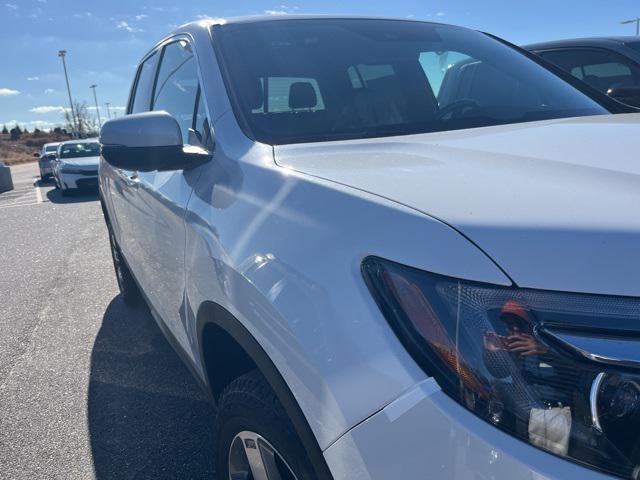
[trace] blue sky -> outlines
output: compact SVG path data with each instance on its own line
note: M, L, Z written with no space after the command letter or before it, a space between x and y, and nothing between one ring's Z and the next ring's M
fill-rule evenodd
M73 99L93 105L93 97L88 85L97 84L98 101L104 118L104 102L109 102L116 114L122 114L136 65L141 56L160 38L176 25L207 16L218 17L268 13L339 13L407 17L461 25L490 32L517 43L581 36L634 34L634 26L621 26L619 21L640 16L640 2L631 0L604 2L600 0L539 0L526 2L490 0L364 0L347 2L306 0L281 2L283 0L211 1L191 0L187 2L168 1L106 0L101 1L59 0L0 0L0 125L18 123L30 127L48 128L62 122L62 110L68 103L61 63L57 55L58 49L66 49Z

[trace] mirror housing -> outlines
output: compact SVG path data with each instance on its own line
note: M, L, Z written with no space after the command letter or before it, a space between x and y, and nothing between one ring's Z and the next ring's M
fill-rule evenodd
M40 153L38 152L34 153L33 152L33 157L39 158L40 157Z
M183 145L182 133L179 125L175 118L165 111L152 111L120 117L106 122L102 127L100 135L101 155L106 162L117 168L140 171L191 169L208 161L213 157L204 149L196 146L188 145Z
M624 87L615 87L611 88L607 91L607 95L612 98L626 104L636 107L640 107L640 86L628 86Z

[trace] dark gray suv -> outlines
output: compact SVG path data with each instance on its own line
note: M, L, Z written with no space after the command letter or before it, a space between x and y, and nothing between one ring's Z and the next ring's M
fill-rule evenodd
M527 45L523 47L568 72L597 90L631 106L640 107L640 37L632 37L609 37L574 39L546 42Z

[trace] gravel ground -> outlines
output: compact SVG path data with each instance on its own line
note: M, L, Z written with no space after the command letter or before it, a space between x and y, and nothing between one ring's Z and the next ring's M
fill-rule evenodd
M36 182L37 163L12 167L15 191L0 194L0 422L0 479L213 479L211 427L214 411L144 308L134 310L124 305L119 295L113 272L105 227L96 194L64 198L51 186Z

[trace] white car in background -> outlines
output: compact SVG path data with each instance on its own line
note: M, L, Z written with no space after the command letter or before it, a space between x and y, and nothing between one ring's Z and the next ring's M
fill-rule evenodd
M98 139L86 139L84 140L76 140L64 142L59 145L57 151L57 159L54 165L53 174L57 188L61 190L62 194L66 195L72 191L76 191L82 189L96 189L98 184L98 170L100 155L100 145Z
M46 180L53 175L53 168L55 161L58 146L60 145L60 142L53 142L44 144L40 152L34 155L39 156L39 166L40 176L42 180Z

